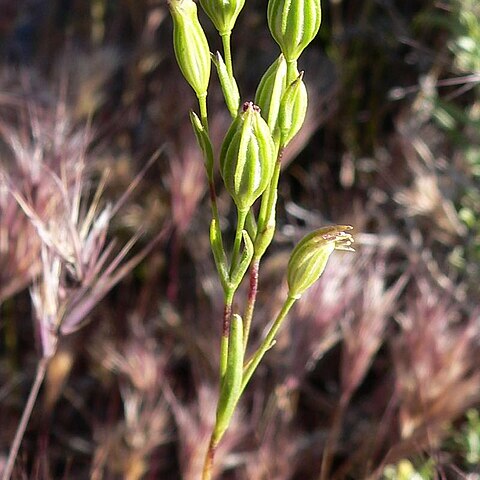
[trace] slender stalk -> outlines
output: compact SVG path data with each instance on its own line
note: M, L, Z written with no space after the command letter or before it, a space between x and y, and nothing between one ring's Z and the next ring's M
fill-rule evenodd
M242 391L244 390L255 370L265 354L271 347L277 333L289 311L296 301L298 299L288 296L283 305L282 308L262 343L251 359L248 362L245 367L242 384Z
M223 317L222 332L220 351L220 386L222 385L227 367L229 343L230 324L232 313L232 304L235 291L231 290L225 297L224 313ZM217 446L220 439L217 430L217 425L215 425L210 440L206 454L202 474L202 480L210 480L212 475L215 452Z
M169 268L169 272L167 290L167 297L172 304L176 304L178 299L179 275L180 256L181 250L180 246L181 240L181 235L176 228L172 233L172 244L170 264Z
M296 59L295 61L287 62L287 85L288 85L294 81L297 77L298 73L297 63Z
M246 218L249 210L245 211L237 210L237 224L234 243L232 257L231 261L230 274L231 274L235 267L239 256L242 238L242 232L244 229Z
M250 267L250 274L249 289L247 303L243 318L244 326L243 338L244 344L244 351L247 348L248 340L256 299L258 288L258 276L259 272L260 258L254 258Z
M330 472L336 447L340 434L344 416L349 400L350 396L342 396L335 411L332 424L326 443L323 455L319 480L328 480L330 477Z
M199 102L200 113L200 117L202 124L208 134L209 129L208 126L207 99L207 93L206 93L202 95L197 97Z
M25 407L19 424L17 428L13 442L11 447L6 465L2 475L2 480L9 480L12 474L16 458L27 426L40 389L44 379L50 358L44 357L39 362L33 384L30 391L26 406Z
M221 35L224 54L225 66L226 64L227 71L230 77L233 78L233 70L231 50L231 46L230 42L231 36L231 32L228 32L228 33Z
M258 232L262 232L266 225L266 223L271 216L271 211L275 206L275 192L278 187L278 185L281 169L281 163L283 155L283 147L280 147L277 155L277 159L272 177L272 178L266 192L262 195L262 199L260 209L258 221Z

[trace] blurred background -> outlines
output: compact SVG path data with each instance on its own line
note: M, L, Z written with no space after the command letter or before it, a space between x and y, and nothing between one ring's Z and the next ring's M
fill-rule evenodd
M182 79L173 55L171 21L165 1L156 0L0 0L0 472L4 465L41 358L53 354L20 450L13 479L198 479L214 418L223 299L207 239L210 216L203 165L189 122L189 110L197 108L193 92ZM326 224L351 224L355 227L356 254L335 252L321 280L302 298L247 389L234 420L217 453L216 476L223 479L480 479L480 322L480 3L476 0L324 0L321 32L299 61L309 93L308 117L301 132L285 153L275 240L261 267L258 301L251 340L255 346L285 296L285 269L291 249L304 234ZM243 101L252 99L260 77L279 53L266 25L266 2L248 0L233 33L233 61ZM217 151L230 120L213 74L209 106L211 132ZM226 238L236 226L233 208L219 181L219 206ZM199 13L213 52L222 45L207 17Z

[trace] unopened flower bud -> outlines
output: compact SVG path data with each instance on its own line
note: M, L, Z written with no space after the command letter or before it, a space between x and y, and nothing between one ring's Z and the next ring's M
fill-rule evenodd
M260 81L255 96L255 104L260 107L262 116L266 121L272 132L273 132L276 124L281 101L286 86L287 70L287 64L284 56L281 54L267 70Z
M184 77L191 86L198 97L206 96L210 77L211 62L210 52L207 39L198 19L196 3L192 0L169 0L169 6L173 21L173 42L176 59Z
M251 102L246 102L243 107L243 111L235 119L227 132L222 145L220 156L220 167L223 180L239 211L246 212L266 189L272 176L275 162L275 148L269 127L260 115L259 108Z
M287 275L287 279L289 290L289 296L293 298L300 298L302 294L316 282L323 272L330 256L335 249L340 250L353 251L351 245L354 241L352 235L346 232L353 228L350 226L329 226L317 230L306 236L297 244L292 253L288 264Z
M267 14L269 27L273 37L280 47L283 54L288 62L295 61L306 47L314 38L318 32L321 21L321 9L320 0L269 0Z
M280 146L286 147L303 125L306 115L308 100L307 90L303 81L303 71L298 76L289 86L283 95L277 123L280 135Z
M209 17L221 36L230 34L232 30L237 18L245 3L245 0L200 0L200 4L205 12Z

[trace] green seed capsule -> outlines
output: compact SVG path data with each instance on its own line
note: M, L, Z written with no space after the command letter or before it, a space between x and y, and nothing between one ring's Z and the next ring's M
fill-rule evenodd
M269 67L263 76L258 86L255 96L255 104L260 107L262 116L266 121L273 133L276 124L282 96L286 87L287 69L287 64L284 56L281 54L270 67Z
M205 12L209 17L221 36L230 34L233 28L237 18L245 3L245 0L200 0L200 4Z
M282 98L281 105L277 122L280 135L280 145L285 148L298 132L303 125L306 115L308 100L307 90L303 81L303 73L302 71L286 90Z
M173 40L176 59L184 77L191 86L198 97L206 96L210 77L211 63L210 52L207 39L198 19L196 3L192 0L169 0L169 6L174 25L173 34Z
M289 290L289 296L292 298L300 298L302 294L316 282L323 272L330 256L335 249L339 250L354 251L351 245L354 241L352 235L345 232L353 228L350 226L329 226L317 230L306 236L297 244L292 253L288 264L287 273L287 279Z
M220 156L220 167L223 180L239 211L246 213L256 200L266 189L272 176L275 162L275 148L269 127L260 115L259 108L251 102L246 102L243 106L243 110L232 123L223 141Z
M321 9L320 0L269 0L267 14L268 24L273 37L280 47L283 54L288 62L297 60L301 53L314 38L318 32L321 21Z

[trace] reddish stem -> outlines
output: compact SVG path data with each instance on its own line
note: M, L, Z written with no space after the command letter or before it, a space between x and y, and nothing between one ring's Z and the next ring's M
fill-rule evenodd
M256 298L258 290L258 279L260 259L254 259L250 267L250 277L248 297L246 309L245 308L243 323L244 321L244 331L243 335L244 345L244 350L246 350L251 324L252 319L255 306Z
M212 473L213 469L214 459L217 443L214 438L213 433L209 443L209 444L204 463L202 474L202 480L210 480L212 477Z
M222 330L222 336L228 338L229 336L230 326L230 322L232 310L232 307L230 303L226 303L224 307L223 323Z

